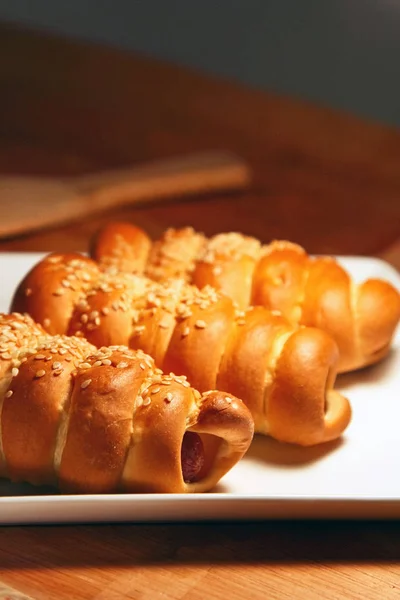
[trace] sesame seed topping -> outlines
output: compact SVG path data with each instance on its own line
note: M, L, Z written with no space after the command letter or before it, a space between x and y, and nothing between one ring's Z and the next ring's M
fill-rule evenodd
M79 366L79 368L83 369L87 369L91 367L90 363L86 362L82 362Z
M224 398L227 403L230 404L232 403L232 398L227 396Z
M85 313L83 313L80 318L80 321L85 324L86 323L88 322L89 318L87 314Z
M158 387L154 387L156 388L152 388L151 393L152 394L157 394L160 390L162 388Z
M137 396L136 402L136 406L139 407L143 405L143 397L141 396Z
M147 397L143 400L143 405L145 406L149 406L151 403L151 399L149 396Z
M110 311L108 307L104 307L101 309L101 313L105 316L108 315Z
M186 326L183 330L182 333L182 337L185 337L189 335L190 331L190 327Z
M13 395L13 391L12 390L8 390L5 395L5 398L9 398Z
M56 361L52 364L52 369L55 370L59 369L63 366L62 365L60 362Z
M43 326L46 328L50 327L51 322L49 318L45 318L43 321Z
M46 373L46 371L42 369L40 370L38 370L35 375L36 378L40 378L44 376Z
M15 367L14 367L11 372L12 377L16 377L18 375L19 371L19 369Z
M64 295L65 291L63 288L59 288L53 292L53 295L56 296L60 296Z
M102 365L108 366L112 365L112 361L109 359L103 359L102 361Z
M139 366L142 370L146 370L144 369L146 368L144 363L140 363Z
M11 354L10 354L7 352L3 352L1 355L2 358L6 360L12 359L11 358Z
M92 381L92 379L88 379L82 382L80 387L82 388L80 389L85 389L89 386Z
M101 360L97 360L93 363L93 367L98 367L102 365L102 361Z
M120 369L128 367L128 363L123 361L122 361L117 364L117 368L121 368Z
M173 394L170 392L168 392L165 397L164 400L168 403L170 403L171 402L173 398Z
M207 325L205 321L203 320L197 320L195 323L195 327L199 329L203 329L206 328Z

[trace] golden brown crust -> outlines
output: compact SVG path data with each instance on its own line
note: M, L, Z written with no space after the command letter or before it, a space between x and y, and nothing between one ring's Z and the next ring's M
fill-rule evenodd
M223 358L221 362L216 383L217 388L229 391L236 389L239 396L245 398L254 418L256 431L268 434L269 430L265 410L265 400L268 396L271 385L274 379L274 367L281 348L280 340L284 340L288 335L293 333L293 329L289 323L279 315L275 315L261 307L254 307L236 319L235 327L231 330ZM319 356L317 351L313 358ZM280 438L285 439L285 434Z
M191 281L200 288L209 285L223 291L226 295L234 300L240 309L248 308L251 300L252 282L254 270L260 253L260 242L253 238L235 232L223 234L219 234L209 239L205 245L202 253L198 254Z
M351 408L345 398L332 389L335 377L335 367L338 357L338 350L332 339L318 329L302 328L291 335L285 344L277 361L275 375L266 408L267 422L271 435L281 438L280 432L284 431L287 441L303 445L310 445L330 441L337 438L339 433L347 427L351 418ZM313 359L318 349L319 361Z
M129 223L123 222L111 222L101 228L93 239L90 250L90 254L93 259L98 262L101 268L106 270L114 268L120 272L135 273L143 273L147 263L152 243L148 235L141 229Z
M332 259L311 258L299 245L286 241L275 241L262 247L256 239L235 232L216 235L208 240L203 236L198 249L195 244L177 244L177 251L169 253L165 268L154 269L150 264L146 274L155 279L178 276L200 287L211 285L233 299L241 310L251 305L259 305L274 310L278 310L294 325L303 325L322 328L333 336L339 348L339 372L351 371L379 361L388 353L394 333L400 319L400 293L386 282L377 285L375 280L357 286L342 267ZM168 252L169 245L180 238L196 239L196 234L191 228L179 230L170 230L154 244L150 255L161 257ZM387 299L389 310L384 309ZM164 259L160 258L160 266Z
M283 441L292 441L291 427L288 422L288 437L283 429L270 429L267 416L268 398L276 375L275 367L289 336L298 329L281 316L262 307L240 312L231 300L207 286L201 290L176 279L161 284L134 275L122 274L115 276L99 273L97 280L92 282L84 298L80 297L67 328L68 333L84 337L97 346L111 343L128 345L134 349L141 349L152 356L160 369L182 373L202 392L216 387L242 398L248 405L256 422L256 430L276 436ZM326 373L332 362L325 352L327 334L320 334L319 343L313 344L310 359L316 363L316 375L321 393L317 399L313 394L310 403L325 404ZM35 305L30 295L24 307L35 317ZM323 438L299 432L301 443ZM343 401L342 412L348 414L347 401ZM296 421L295 427L302 427L301 421ZM340 422L341 411L334 417ZM56 317L53 322L64 323ZM36 272L40 277L40 267ZM289 404L294 400L287 398ZM325 369L319 369L320 363Z
M52 253L39 262L34 270L27 274L18 287L12 301L12 310L21 313L27 312L35 315L35 321L45 327L48 333L53 334L66 331L75 305L89 288L89 284L98 277L99 269L95 262L79 254L60 254Z
M57 484L62 491L79 493L148 492L188 492L209 490L245 453L252 439L254 426L250 413L243 403L233 396L216 392L202 396L183 378L164 374L154 366L154 360L140 351L133 351L124 346L104 347L98 350L84 339L47 335L27 317L0 314L0 343L7 349L0 356L0 364L5 364L0 410L1 474L15 480L24 480L36 484ZM192 481L184 481L181 449L186 431L197 431L205 455L198 464L203 465ZM210 417L210 397L219 397L219 412ZM237 431L230 429L230 423L236 423Z
M153 243L145 270L144 274L154 280L159 281L170 278L180 278L188 280L193 269L196 258L201 251L204 245L205 239L203 235L194 231L190 226L179 230L171 229L167 229L158 242Z

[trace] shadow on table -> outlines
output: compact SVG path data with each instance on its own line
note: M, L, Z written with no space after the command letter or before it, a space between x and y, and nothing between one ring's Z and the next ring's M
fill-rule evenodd
M294 562L341 563L346 562L359 563L388 563L400 559L400 522L394 521L264 521L235 523L164 524L73 526L0 527L0 571L20 569L23 564L24 570L42 567L53 569L81 566L103 567L108 566L173 565L186 564L272 564Z

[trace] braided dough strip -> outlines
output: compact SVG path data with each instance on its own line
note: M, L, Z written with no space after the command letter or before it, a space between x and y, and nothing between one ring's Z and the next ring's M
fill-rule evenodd
M120 271L143 273L157 281L179 276L201 288L208 284L229 296L243 309L251 305L258 305L279 311L293 324L319 328L329 333L338 345L340 358L338 372L351 371L377 362L389 353L392 338L400 318L400 294L390 283L379 279L369 279L358 286L333 258L312 258L299 245L284 241L276 241L264 246L254 238L235 233L219 234L209 239L189 228L168 230L153 244L145 232L130 224L111 223L98 233L92 244L92 254L102 267L111 266Z
M201 394L189 385L186 378L163 374L147 354L120 346L96 348L83 338L49 335L29 317L14 313L10 315L0 314L0 476L37 485L44 484L55 485L65 492L84 493L144 492L183 493L208 491L241 459L251 443L254 427L250 413L241 401L229 394L213 391Z

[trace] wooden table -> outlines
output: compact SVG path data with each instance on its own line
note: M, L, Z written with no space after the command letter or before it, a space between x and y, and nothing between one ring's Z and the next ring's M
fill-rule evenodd
M46 38L0 28L0 170L13 173L72 174L195 150L227 147L249 160L255 171L255 184L248 194L195 199L190 203L117 210L112 216L134 220L155 235L168 225L192 224L209 234L222 230L240 229L265 241L273 237L288 238L304 244L310 251L382 255L400 268L400 135L396 131L304 103L259 92L140 57L127 55L114 50ZM400 598L400 524L396 522L252 522L248 523L18 527L0 529L0 583L38 599L201 599L250 598L365 599ZM111 216L101 215L96 218L0 243L0 250L86 250L88 236Z

